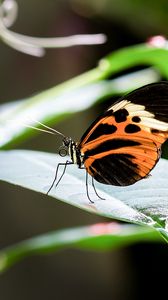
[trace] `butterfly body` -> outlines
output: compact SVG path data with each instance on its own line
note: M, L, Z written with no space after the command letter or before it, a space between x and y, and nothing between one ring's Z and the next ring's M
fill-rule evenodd
M160 157L161 153L161 146L168 137L168 82L161 82L148 85L138 89L120 99L95 120L84 134L79 143L74 142L71 138L64 138L63 141L64 146L68 147L69 154L73 163L78 165L79 168L84 167L89 174L96 180L101 183L119 186L125 186L133 184L143 178L147 177L150 172L156 164Z
M81 154L80 149L78 147L77 143L72 140L73 139L69 137L65 137L63 140L63 145L68 148L68 152L70 157L73 164L77 164L78 167L81 168L83 167L83 158Z

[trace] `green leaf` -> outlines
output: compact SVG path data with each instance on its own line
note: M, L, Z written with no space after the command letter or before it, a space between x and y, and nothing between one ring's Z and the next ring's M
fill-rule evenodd
M144 227L119 224L114 222L112 223L108 223L96 224L89 226L60 230L29 239L7 248L0 251L0 272L3 272L13 265L15 263L28 256L28 255L37 254L41 253L42 254L62 249L63 248L78 248L88 250L94 250L101 251L110 250L119 247L123 246L127 246L139 242L161 242L161 239L157 232L148 227Z
M110 54L100 61L99 67L102 71L106 73L106 76L108 76L129 68L140 65L152 66L159 70L161 74L167 78L168 78L168 54L167 43L166 46L162 48L152 47L151 45L145 44L140 44L134 46L123 48Z
M152 172L152 176L147 179L142 180L131 186L125 187L119 187L103 185L96 182L97 191L105 200L99 200L93 190L91 183L89 185L89 194L94 203L93 205L89 201L86 194L85 177L85 170L78 169L75 165L67 166L66 172L57 188L53 188L50 193L50 196L61 200L67 203L100 215L115 219L142 225L147 225L159 231L166 241L168 241L168 187L167 183L168 177L167 173L168 161L161 159ZM61 158L59 155L40 152L22 150L0 151L0 179L32 190L46 194L51 185L55 175L56 166L61 162L65 162L67 158ZM60 177L63 169L59 169L58 177Z
M151 69L147 69L142 71L137 72L109 81L102 81L95 83L91 83L84 86L84 82L91 81L93 80L92 75L86 74L85 80L83 74L83 80L79 77L61 85L44 92L38 94L27 99L1 105L0 110L0 147L6 148L12 145L15 145L29 136L37 134L37 132L25 126L26 125L37 126L35 120L48 124L55 124L61 120L72 114L89 108L99 100L106 97L123 93L139 87L140 85L144 85L146 83L150 83L159 79L158 73Z

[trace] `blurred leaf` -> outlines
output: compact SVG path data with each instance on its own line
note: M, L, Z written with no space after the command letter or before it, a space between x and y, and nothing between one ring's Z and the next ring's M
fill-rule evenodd
M146 44L139 44L141 45L137 45L129 47L123 48L120 50L116 51L102 59L99 64L99 68L103 71L105 72L106 76L108 76L129 68L140 65L144 65L148 66L150 65L154 67L158 70L160 71L160 73L168 79L168 48L166 43L162 48L154 47L150 46L152 45Z
M47 124L51 124L59 121L71 114L88 108L100 99L127 92L141 86L158 80L158 75L154 70L150 69L124 76L120 78L109 81L102 81L103 79L129 68L142 64L151 65L160 71L162 75L166 76L168 79L168 50L163 48L157 48L146 44L142 44L122 49L114 52L101 60L97 68L90 71L57 86L24 100L20 101L14 105L12 104L13 110L8 103L9 114L5 106L5 115L4 112L4 106L1 107L0 118L0 147L8 147L21 141L29 135L33 135L32 129L25 128L24 123L29 124L32 126L36 126L34 119ZM122 82L126 77L127 85L124 85L124 90ZM127 78L131 78L128 82ZM144 75L142 79L142 74Z
M151 228L147 227L143 227L130 225L124 225L112 222L114 223L108 223L96 224L89 226L68 229L60 230L53 232L48 233L37 237L26 240L15 245L7 248L0 251L0 272L2 272L9 268L10 266L29 255L41 253L46 253L62 249L63 248L78 248L88 250L95 250L100 251L111 250L111 249L136 243L141 242L161 242L161 239L157 232Z
M89 185L89 194L94 203L93 205L89 201L86 194L85 177L85 170L78 169L74 164L67 167L66 173L59 184L57 188L53 188L50 192L51 196L59 199L67 203L88 211L111 218L125 221L142 225L147 225L158 230L168 242L168 187L167 183L168 177L167 173L168 161L161 158L149 179L142 180L131 186L123 187L108 186L96 182L97 191L105 200L99 200L93 190L91 183ZM56 166L60 162L65 162L67 158L61 158L59 155L33 151L19 150L14 151L0 151L0 179L32 190L46 194L54 178ZM58 177L62 175L62 170L59 169Z
M34 135L38 132L29 128L24 125L37 126L34 120L37 120L46 124L50 124L58 122L71 114L75 113L88 108L101 99L106 97L123 93L139 87L139 86L159 80L159 76L153 69L145 69L147 70L140 71L109 81L102 81L95 83L88 84L82 87L85 81L79 78L77 78L59 86L31 97L28 99L5 104L0 106L0 147L8 147L21 141L30 135ZM73 85L75 81L77 85ZM91 81L90 75L88 75Z

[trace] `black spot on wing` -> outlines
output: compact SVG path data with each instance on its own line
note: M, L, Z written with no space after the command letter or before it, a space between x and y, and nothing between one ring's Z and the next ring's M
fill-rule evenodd
M133 118L132 116L132 121L136 123L139 123L141 120L139 116L134 116Z
M120 109L115 112L114 113L115 121L118 123L125 122L127 120L127 116L129 115L127 110L125 109Z
M160 130L155 129L151 129L151 133L160 133Z
M128 124L125 128L125 132L130 134L139 132L141 130L140 127L134 124Z
M98 138L103 135L107 135L115 133L117 131L117 127L115 125L103 124L99 124L95 129L91 135L89 137L86 142L87 142L87 143L96 139L97 138Z
M110 139L112 140L108 140L99 144L98 145L98 146L85 152L84 161L87 157L91 156L95 156L94 155L102 153L107 151L114 150L124 147L129 147L136 146L140 145L140 143L136 141L123 139Z
M94 161L90 167L91 173L92 171L93 176L98 182L111 185L120 186L125 186L130 185L141 179L141 177L138 173L138 168L137 164L133 163L132 158L133 160L134 156L130 154L112 154L99 159L94 160Z

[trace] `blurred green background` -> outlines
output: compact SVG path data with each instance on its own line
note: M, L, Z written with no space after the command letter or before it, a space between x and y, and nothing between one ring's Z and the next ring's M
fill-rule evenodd
M164 0L157 1L147 0L51 0L23 1L19 0L19 18L11 30L33 36L64 36L83 33L107 33L108 41L105 45L89 46L83 46L64 49L48 50L46 55L42 58L36 58L15 51L4 44L0 43L0 63L1 67L0 78L1 86L0 103L24 98L62 82L94 67L99 59L110 52L125 46L143 42L150 36L159 34L168 35L168 1ZM166 275L167 267L167 246L142 244L106 253L87 252L76 250L68 250L45 256L31 257L20 263L1 276L0 281L0 299L6 300L13 299L82 299L111 299L115 300L126 299L140 299L155 298L158 292L160 299L164 293L164 286L167 281ZM4 247L19 241L51 230L99 222L103 222L104 218L93 215L62 203L46 196L1 183L0 220L0 246ZM91 110L78 114L59 124L57 129L78 140L90 123L104 107L102 105L98 105ZM52 152L56 152L57 144L54 138L46 135L41 135L23 144L19 147Z

